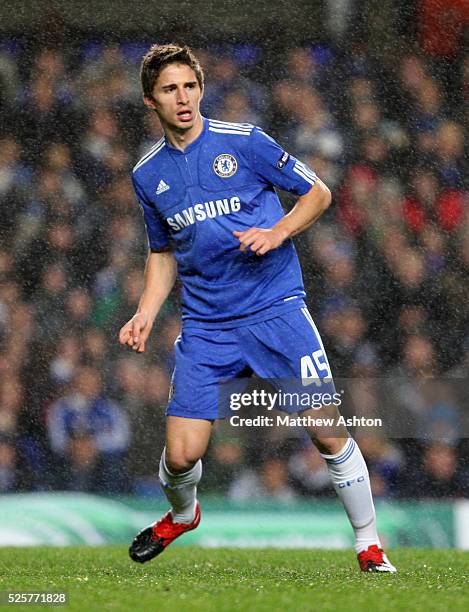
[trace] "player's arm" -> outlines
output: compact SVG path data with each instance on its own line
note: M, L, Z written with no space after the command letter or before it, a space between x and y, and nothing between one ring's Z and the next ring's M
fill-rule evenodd
M270 251L279 247L286 239L299 233L313 224L331 203L331 195L329 189L317 176L313 170L281 148L277 142L259 128L254 128L249 139L251 165L258 177L264 184L277 187L298 196L298 201L291 211L271 228L260 228L254 227L244 231L236 231L232 233L240 240L240 248L243 252L247 248L259 255L263 255Z
M329 189L318 177L315 183L308 192L300 197L291 211L271 228L252 228L242 232L236 231L232 233L240 240L240 248L243 252L248 247L258 255L264 255L269 251L277 248L287 239L301 232L309 227L318 219L331 203L331 194Z
M144 275L144 285L143 290L136 313L121 329L119 335L119 340L121 344L130 346L136 352L143 353L145 349L145 344L150 334L155 319L161 307L167 298L174 285L177 273L177 265L173 253L168 250L155 252L150 250L146 263Z

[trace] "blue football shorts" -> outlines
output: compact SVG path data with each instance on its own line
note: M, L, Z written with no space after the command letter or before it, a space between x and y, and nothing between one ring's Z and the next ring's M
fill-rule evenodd
M228 386L243 381L253 373L262 379L268 379L269 383L280 390L331 395L336 393L325 351L319 333L307 308L303 307L267 320L231 329L215 329L185 328L175 342L175 367L171 381L170 396L166 414L170 416L213 420L227 417L229 412L220 400L220 388L229 380ZM303 404L279 407L286 412L300 412L309 408Z

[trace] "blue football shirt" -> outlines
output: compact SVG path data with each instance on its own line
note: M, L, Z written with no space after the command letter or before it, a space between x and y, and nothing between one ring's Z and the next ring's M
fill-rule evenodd
M177 263L179 276L182 282L182 314L184 325L211 328L230 328L263 320L302 306L305 294L299 261L292 241L288 239L278 248L261 257L249 251L241 252L239 240L231 233L235 230L243 231L252 227L271 228L285 215L274 187L302 196L310 190L317 178L312 170L282 149L279 144L259 128L248 124L227 123L204 118L201 135L181 152L163 138L136 164L132 177L135 190L143 211L150 248L157 251L171 246Z

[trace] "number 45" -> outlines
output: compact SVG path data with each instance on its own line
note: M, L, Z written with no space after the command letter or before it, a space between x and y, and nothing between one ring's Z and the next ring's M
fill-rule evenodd
M307 386L313 384L317 386L321 386L323 382L329 382L332 378L331 371L323 350L319 349L312 353L312 355L306 355L301 358L301 377L303 386ZM318 374L322 372L322 377Z

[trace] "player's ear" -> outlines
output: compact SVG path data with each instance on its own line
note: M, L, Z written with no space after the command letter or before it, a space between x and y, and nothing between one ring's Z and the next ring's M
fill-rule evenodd
M154 100L153 99L146 95L144 95L143 98L144 103L148 108L152 110L156 110L156 104Z

